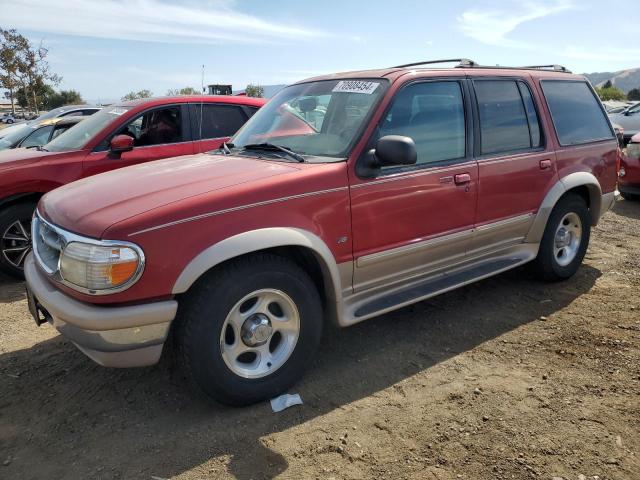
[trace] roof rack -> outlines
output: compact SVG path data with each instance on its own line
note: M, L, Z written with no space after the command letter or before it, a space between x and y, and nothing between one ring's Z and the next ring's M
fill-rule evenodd
M456 67L471 67L478 66L478 64L472 60L465 58L459 58L455 59L434 60L418 62L390 67L393 68L406 68L416 66L432 64L447 63L458 62L458 66L457 64Z
M459 58L457 59L451 59L435 60L411 63L392 67L390 68L405 68L426 65L457 62L459 63L454 68L473 68L496 69L525 70L551 70L556 72L569 73L573 73L565 67L557 64L525 66L519 67L497 66L489 66L481 65L471 59L463 58Z
M565 67L561 65L557 64L551 64L549 65L537 65L521 67L521 68L528 69L539 69L541 70L550 69L554 71L558 71L568 73L573 73Z

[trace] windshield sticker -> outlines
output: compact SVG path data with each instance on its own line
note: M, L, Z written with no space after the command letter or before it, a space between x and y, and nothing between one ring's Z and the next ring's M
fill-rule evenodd
M357 93L372 94L380 83L368 81L354 80L349 80L347 81L339 81L335 87L333 88L332 92L353 93Z
M124 114L127 110L128 109L117 107L115 107L108 112L109 114L120 115Z

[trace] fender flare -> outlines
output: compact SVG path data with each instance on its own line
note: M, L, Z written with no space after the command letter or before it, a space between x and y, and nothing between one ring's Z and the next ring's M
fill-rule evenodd
M196 280L209 270L227 260L246 254L270 248L292 246L298 246L310 249L316 257L321 267L327 296L336 302L341 296L341 283L339 270L333 255L323 240L309 231L290 227L272 227L244 232L225 239L207 248L191 260L183 270L177 279L172 290L173 295L186 292Z
M568 191L574 188L582 186L588 187L590 203L589 209L591 217L591 226L596 226L600 217L602 206L602 193L600 185L597 179L592 173L586 172L574 172L558 180L548 192L543 201L525 239L526 243L540 243L549 217L558 200Z

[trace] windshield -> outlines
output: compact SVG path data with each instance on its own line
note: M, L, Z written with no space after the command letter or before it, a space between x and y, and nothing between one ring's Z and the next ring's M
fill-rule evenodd
M50 151L56 152L78 150L84 148L89 141L106 126L115 119L130 109L127 107L110 107L99 111L63 133L47 144L45 148Z
M64 112L67 109L64 107L59 107L41 115L35 119L36 122L39 121L57 117L60 113Z
M383 80L355 80L340 80L320 81L293 85L282 90L266 105L259 110L231 140L234 147L242 148L248 145L268 143L284 147L298 154L323 157L346 158L349 150L355 142L366 120L384 91Z
M33 129L33 127L30 127L25 124L21 124L20 128L17 128L10 133L0 138L0 150L11 148L30 133Z

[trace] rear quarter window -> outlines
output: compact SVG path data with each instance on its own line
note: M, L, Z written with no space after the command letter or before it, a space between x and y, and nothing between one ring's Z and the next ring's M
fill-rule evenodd
M562 146L581 144L613 138L613 132L602 108L594 93L586 82L580 81L546 80L541 82L542 87L559 141Z

